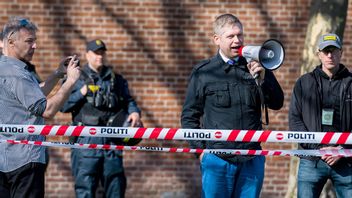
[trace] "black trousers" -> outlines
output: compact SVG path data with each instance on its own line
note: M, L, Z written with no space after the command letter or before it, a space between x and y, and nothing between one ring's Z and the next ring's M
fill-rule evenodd
M44 178L46 165L41 163L29 163L13 171L9 172L0 172L0 192L1 198L24 198L22 197L31 198L44 198Z

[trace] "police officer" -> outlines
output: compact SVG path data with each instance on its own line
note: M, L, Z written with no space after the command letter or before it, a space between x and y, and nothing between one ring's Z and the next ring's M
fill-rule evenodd
M87 43L86 50L86 58L88 62L82 69L81 78L77 83L68 100L62 109L62 112L71 112L74 125L103 126L107 126L112 118L117 115L119 116L125 112L128 114L127 120L132 126L136 126L141 122L140 117L140 110L129 92L127 81L120 75L113 72L112 68L105 65L104 62L106 55L107 48L102 40L97 39ZM93 150L73 149L71 154L72 172L75 179L75 187L76 197L95 197L95 192L100 181L104 189L105 196L113 198L124 197L126 186L126 180L123 167L122 155L122 151L100 150ZM81 143L106 144L122 144L121 139L116 138L94 137L80 137L74 141Z

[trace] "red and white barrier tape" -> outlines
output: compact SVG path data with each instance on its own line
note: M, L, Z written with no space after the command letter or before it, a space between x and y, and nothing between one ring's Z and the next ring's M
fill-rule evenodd
M352 157L352 149L321 150L247 150L225 149L201 149L179 148L167 148L159 147L137 146L123 146L117 145L95 144L84 144L65 142L53 142L39 141L17 140L0 140L0 143L18 144L31 145L43 146L54 147L73 148L82 149L91 149L114 150L124 150L131 151L129 150L140 151L154 151L158 152L181 153L204 153L221 154L244 155L250 155L273 156L333 156L348 157Z
M307 132L285 131L274 131L266 130L262 131L256 130L232 130L210 129L195 129L161 128L137 128L115 127L78 126L63 126L41 125L6 125L2 124L0 127L0 133L9 134L26 134L33 135L56 136L79 136L102 137L131 138L153 139L172 140L201 140L224 141L253 142L272 142L307 143L334 144L352 144L352 139L351 132Z

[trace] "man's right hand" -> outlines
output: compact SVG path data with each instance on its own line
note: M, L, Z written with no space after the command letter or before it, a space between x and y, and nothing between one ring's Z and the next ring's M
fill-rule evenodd
M332 166L338 162L342 157L338 156L335 156L325 155L320 158L328 164L328 165ZM342 147L338 146L336 147L331 146L327 147L324 147L319 150L338 150L343 149Z
M55 95L47 99L47 105L45 110L41 117L43 117L47 119L52 119L59 110L64 104L64 103L68 98L75 84L79 78L81 73L79 66L77 65L78 63L76 59L76 56L74 55L69 62L66 71L67 69L67 77L66 81L62 84L61 88L57 91Z
M81 73L80 68L78 65L79 61L76 55L73 55L67 66L67 80L65 81L72 81L74 84L79 78Z

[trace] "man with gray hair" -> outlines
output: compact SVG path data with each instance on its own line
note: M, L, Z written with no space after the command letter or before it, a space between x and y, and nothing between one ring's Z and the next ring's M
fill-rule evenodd
M36 36L37 28L32 22L25 18L19 17L14 17L5 24L3 31L4 54L0 59L0 110L0 124L13 124L44 125L44 119L49 119L53 117L62 106L80 75L80 72L75 55L62 61L59 67L50 78L40 86L35 78L28 70L27 63L31 61L36 48ZM45 152L46 148L32 145L22 145L0 144L0 182L0 186L9 190L11 197L34 197L32 198L44 197L44 175L46 159ZM46 140L44 136L11 134L0 134L0 140L14 139L19 140L42 141ZM53 88L59 79L63 77L67 72L67 79L55 95L47 99L46 96ZM68 62L67 67L64 65Z

